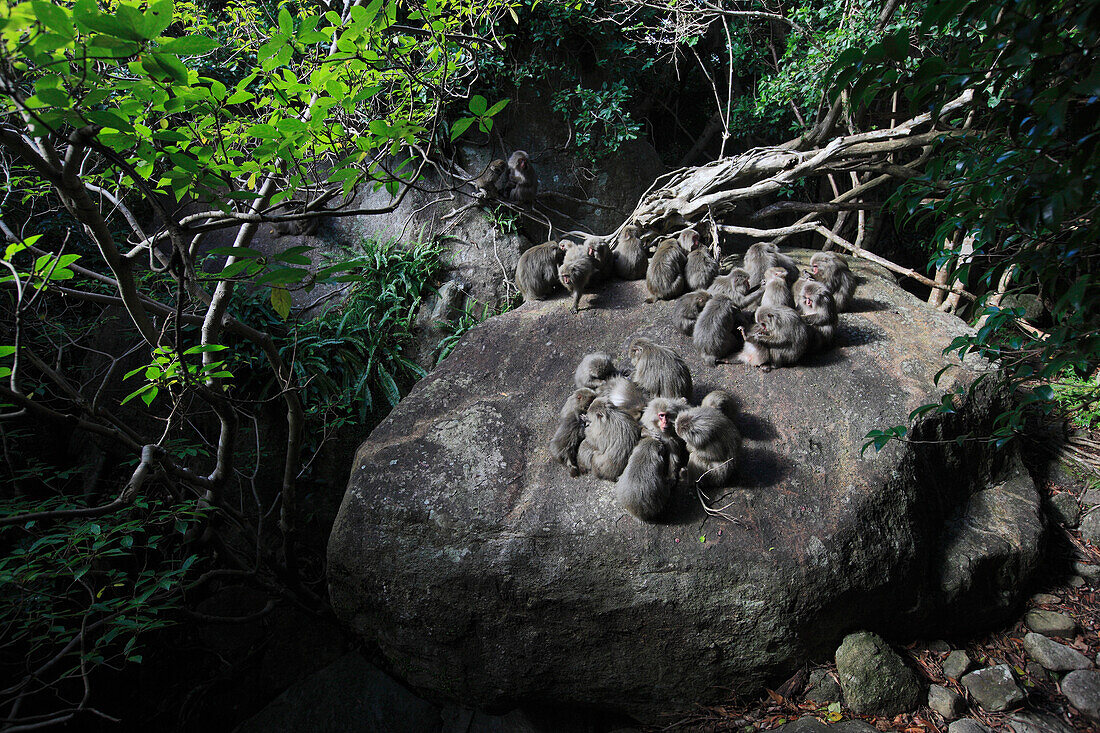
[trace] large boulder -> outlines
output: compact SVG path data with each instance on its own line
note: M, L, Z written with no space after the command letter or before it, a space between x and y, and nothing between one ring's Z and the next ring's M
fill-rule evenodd
M584 300L577 316L562 299L525 305L472 330L440 367L418 384L360 448L328 549L332 606L350 627L389 657L397 674L431 695L483 706L535 701L614 707L644 718L772 685L809 660L826 658L848 632L865 628L891 636L966 628L1004 617L1035 568L1042 525L1038 495L1014 453L993 451L986 441L956 438L983 435L1004 403L984 382L956 402L953 413L926 413L904 441L861 453L867 432L903 423L914 408L940 398L933 378L948 365L939 388L971 385L985 365L949 361L940 350L966 327L955 318L935 311L861 262L852 266L864 278L852 313L842 314L838 347L796 366L765 373L737 364L706 367L689 341L672 330L669 303L645 304L643 283L616 282ZM744 459L737 485L710 498L729 518L709 516L694 493L681 490L659 524L638 523L614 503L612 483L588 477L571 478L546 450L556 414L572 387L571 373L583 354L600 349L621 356L633 335L643 333L675 346L693 370L696 402L714 387L732 390L743 404Z

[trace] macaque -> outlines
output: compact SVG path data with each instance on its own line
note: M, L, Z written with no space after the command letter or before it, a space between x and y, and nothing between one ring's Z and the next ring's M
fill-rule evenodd
M779 252L778 246L773 243L760 242L749 247L744 258L744 266L749 274L750 285L755 288L761 284L766 270L771 267L783 267L787 272L788 283L792 283L799 277L799 268L796 262L788 256Z
M831 345L834 340L838 324L837 310L832 295L827 287L822 282L810 281L802 288L801 299L798 305L798 309L804 322L811 327L811 351L820 351Z
M479 197L488 199L496 198L499 192L497 186L498 182L505 170L506 164L504 160L500 159L495 159L489 163L486 169L478 178L473 181L473 185L478 189Z
M511 200L519 203L531 205L535 200L538 187L538 179L534 167L525 151L515 151L510 157L507 164L507 175L506 192Z
M685 254L689 253L703 247L704 245L701 235L693 229L689 228L680 232L677 240L681 248Z
M588 250L584 245L570 243L566 248L564 259L562 263L558 268L558 280L573 296L571 310L575 313L579 312L579 300L585 292L595 270L595 259L589 255Z
M688 336L692 335L697 319L712 296L705 290L696 290L678 298L674 307L672 319L675 327L681 332Z
M689 290L701 290L709 287L719 272L718 263L707 250L705 246L701 245L687 255L685 270L685 277Z
M763 293L760 303L760 307L786 307L793 308L795 304L786 279L787 271L781 267L770 267L764 272L763 285Z
M708 291L713 295L724 295L729 298L738 309L745 312L753 312L758 307L763 294L763 288L753 289L750 283L750 277L748 271L742 268L733 268L728 275L716 277Z
M618 277L624 280L637 280L645 277L648 263L648 258L642 242L638 235L639 228L633 225L629 225L623 228L613 253L615 270Z
M614 255L610 245L599 237L593 236L587 236L584 243L587 248L588 255L592 258L595 266L591 283L597 283L609 280L614 273L615 268Z
M515 273L515 283L526 301L542 300L550 296L558 288L558 267L563 261L565 253L563 248L558 242L550 241L529 248L520 256Z
M589 406L587 413L588 423L583 440L578 449L578 465L581 472L590 471L600 478L614 481L624 470L634 447L640 436L640 429L636 421L625 413L615 408L606 397L597 397Z
M689 399L692 392L692 381L688 367L675 351L644 337L636 337L630 342L629 349L630 358L634 368L631 379L650 395L672 398L677 397Z
M775 367L793 365L806 353L809 346L810 338L809 328L794 309L783 307L762 307L756 311L756 324L747 334L741 326L739 330L745 341L744 347L738 357L740 362L769 371Z
M696 322L693 335L693 342L702 355L706 364L714 366L719 360L738 349L741 340L736 329L740 320L740 314L729 299L723 296L714 296L707 303Z
M641 521L651 522L659 516L667 504L676 481L670 470L671 459L668 443L649 437L643 437L634 448L624 470L615 485L615 497L620 506L627 512Z
M675 432L675 420L679 413L691 407L686 399L680 398L673 399L658 397L651 400L646 406L641 418L642 435L658 439L668 444L670 449L670 470L674 478L686 461L687 455L686 448L682 440Z
M577 390L568 398L560 412L556 428L551 441L550 449L553 457L568 468L571 476L578 476L577 455L578 449L585 435L584 414L597 395L592 389L582 388Z
M675 426L676 432L685 443L689 451L685 479L704 488L730 485L737 470L742 440L739 431L729 417L720 410L712 407L702 406L681 412L676 419Z
M646 274L646 284L650 295L645 301L651 303L660 299L671 300L684 293L686 285L684 270L687 255L676 240L666 239L661 242L653 256L649 261Z
M609 354L602 352L594 352L585 355L574 372L574 383L578 389L586 388L593 390L597 390L612 378L618 376L619 372Z
M725 390L719 389L712 391L706 395L702 401L700 406L713 408L718 410L727 416L731 421L735 419L739 410L737 399L729 392Z
M610 378L597 390L598 396L605 397L610 401L613 406L637 420L647 405L647 397L639 386L624 376L615 376Z
M818 252L813 255L810 262L812 277L823 284L830 290L838 312L848 311L857 283L857 279L851 272L845 259L838 254L831 252Z

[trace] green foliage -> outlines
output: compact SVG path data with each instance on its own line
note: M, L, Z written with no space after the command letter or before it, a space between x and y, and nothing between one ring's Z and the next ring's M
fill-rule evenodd
M1068 417L1073 425L1084 430L1095 430L1100 427L1100 375L1095 374L1090 378L1085 379L1077 376L1070 370L1066 370L1058 381L1052 382L1050 386L1053 392L1053 398L1058 405L1060 412Z
M437 365L443 361L453 350L462 337L473 328L493 316L498 315L509 309L505 306L495 312L490 312L489 305L481 304L472 299L468 299L465 304L462 313L452 320L443 321L436 324L446 335L439 341L439 351L436 360Z
M916 106L936 114L952 99L969 91L975 94L973 118L978 133L941 139L923 175L912 180L895 197L902 215L935 224L933 263L955 265L955 281L983 295L976 334L959 337L945 350L961 357L973 353L997 362L1002 379L1014 387L1040 384L1024 391L1019 406L1001 416L993 439L1003 442L1020 432L1030 411L1050 411L1056 392L1047 383L1074 381L1072 402L1091 406L1100 396L1100 387L1092 377L1100 361L1100 264L1095 243L1100 239L1100 222L1094 212L1100 176L1100 76L1094 58L1100 46L1100 4L1093 0L1061 2L986 3L967 0L942 0L929 4L918 27L900 30L861 53L844 53L836 65L837 88L849 84L853 108L868 107L895 91ZM1003 284L1005 293L1036 293L1044 303L1050 322L1041 331L1021 325L1022 309L1002 308L989 301ZM965 235L974 243L971 254L944 245ZM925 46L909 42L912 37L937 39L936 54L924 55Z
M624 142L637 138L642 125L633 119L625 107L632 95L624 80L598 90L588 89L580 85L555 93L552 98L551 107L569 120L574 130L574 141L581 155L590 161L594 162L617 151Z

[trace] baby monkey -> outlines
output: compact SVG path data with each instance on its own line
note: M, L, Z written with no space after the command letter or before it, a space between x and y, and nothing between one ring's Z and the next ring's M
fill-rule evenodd
M672 398L677 397L690 398L692 391L692 381L688 367L675 351L644 337L635 337L629 344L629 356L633 366L632 380L650 395Z
M551 440L550 449L553 457L568 468L571 476L579 475L577 460L578 449L584 438L586 428L583 416L597 394L591 389L583 388L575 391L566 401L560 412L556 428Z

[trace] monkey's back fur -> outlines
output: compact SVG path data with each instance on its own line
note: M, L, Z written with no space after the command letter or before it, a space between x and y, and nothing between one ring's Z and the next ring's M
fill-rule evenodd
M684 277L684 269L686 262L686 254L676 240L666 239L658 247L648 265L646 275L646 285L652 299L662 299L666 300L676 298L684 292L686 285Z
M630 378L652 396L691 398L692 384L690 371L681 357L670 348L656 343L648 339L639 337L632 341L630 347L630 357L635 370Z
M858 282L856 276L852 274L846 261L838 254L831 252L820 252L813 255L811 259L811 266L814 278L825 285L831 291L837 310L843 312L848 310Z
M515 277L517 287L527 301L544 299L552 295L559 285L558 278L558 266L562 261L564 255L557 242L548 242L531 247L520 255L516 270Z
M704 487L715 487L731 485L737 470L742 439L739 431L732 421L722 412L715 408L702 406L681 412L676 421L676 431L688 448L687 478L690 484L698 483Z
M600 479L615 480L623 471L631 453L640 436L640 428L635 419L613 407L606 398L601 397L593 401L588 410L589 421L584 439L578 449L578 464L581 470L589 470Z
M761 307L756 314L757 325L750 330L746 337L746 345L742 352L742 360L755 366L789 366L795 364L806 352L810 344L809 328L802 320L798 312L791 308L783 307Z
M574 373L574 382L577 388L597 389L607 380L617 375L618 371L611 356L604 352L594 352L585 355L581 360Z
M694 329L693 342L709 365L714 365L717 361L738 349L741 340L736 328L740 321L738 312L729 299L721 296L715 296L708 301L699 316Z
M689 290L702 290L708 288L720 270L718 263L704 248L694 250L688 254L685 266L685 277Z
M670 475L668 447L662 441L646 436L640 440L633 450L624 471L617 481L615 488L616 499L622 508L636 518L643 521L652 521L664 510L672 491L674 480Z
M648 258L641 240L631 232L624 231L613 251L615 273L622 280L637 280L645 277L648 264Z
M744 257L744 269L748 272L750 285L756 287L762 283L765 271L772 267L783 267L787 272L787 280L792 283L798 278L800 270L796 262L787 255L780 252L777 245L770 243L757 243L749 247Z

